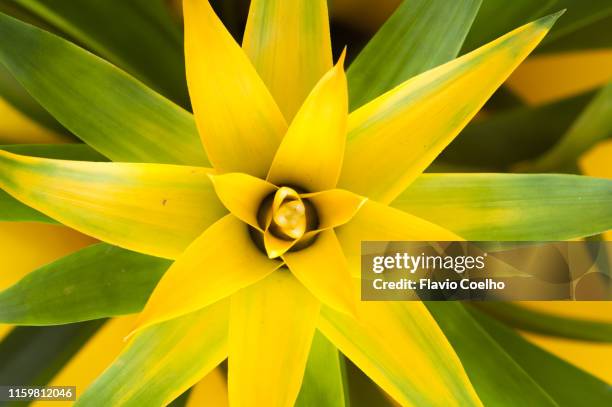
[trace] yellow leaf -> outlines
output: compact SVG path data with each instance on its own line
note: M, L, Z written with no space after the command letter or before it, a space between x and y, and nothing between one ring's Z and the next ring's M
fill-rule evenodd
M221 369L217 368L211 372L196 384L192 389L187 400L186 407L229 407L229 403L227 383L225 375Z
M230 295L242 288L257 282L281 266L281 262L269 259L255 247L245 224L230 214L217 221L189 246L182 256L178 258L164 275L154 290L139 318L137 330L141 330L151 325L189 313L205 307Z
M599 143L581 157L579 161L579 165L584 174L586 175L603 178L608 178L612 179L612 160L610 159L612 156L612 140L608 140Z
M264 178L281 139L286 130L286 122L280 110L246 55L217 17L207 0L185 0L183 4L184 10L186 69L190 95L199 132L210 161L219 172L243 172Z
M481 403L468 378L457 355L426 307L420 302L401 303L397 302L358 302L357 319L323 306L318 327L331 342L366 374L403 406L480 406Z
M339 311L349 314L355 314L355 302L359 300L354 295L353 284L346 260L343 254L342 249L333 230L326 230L318 234L313 244L301 250L284 253L283 258L290 270L295 276L318 300Z
M612 369L609 368L612 364L612 344L608 343L597 343L558 338L541 335L523 333L526 339L552 353L561 359L566 361L584 370L607 383L612 385ZM572 305L566 301L562 303L566 306Z
M359 277L361 254L361 242L372 240L391 241L395 240L418 241L457 241L463 239L455 234L439 226L418 217L373 201L366 201L350 222L336 229L336 232L344 253L349 263L350 271L353 276Z
M317 230L322 230L332 228L343 225L351 220L366 201L367 199L359 196L348 191L339 189L334 189L314 193L302 194L302 198L311 202L314 206L316 210L318 218L318 223Z
M248 406L289 407L293 406L299 392L320 308L319 302L287 271L277 271L258 283L236 293L231 300L229 350L229 392L231 405L237 407Z
M612 160L609 159L612 157L612 141L604 141L599 143L583 155L579 160L579 166L584 174L587 175L602 178L608 178L612 179ZM612 232L608 232L604 234L605 240L612 241Z
M11 325L0 324L0 340L1 342L4 338L5 337L9 335L13 328L13 326Z
M291 120L315 84L332 66L332 56L326 0L252 0L243 41L243 48L252 61L263 80L274 97L287 120Z
M344 53L336 66L329 71L319 82L308 96L290 126L273 160L267 179L277 186L288 186L297 187L308 192L314 192L334 188L339 176L344 152L346 133L346 124L348 105L347 83L343 67Z
M47 385L52 386L76 386L78 396L84 392L89 386L113 361L120 353L126 345L124 338L130 331L135 321L134 315L113 319L104 324L86 343L60 370ZM38 407L49 405L46 401L37 401L31 406ZM53 404L60 406L64 405L68 406L74 404L71 402Z
M49 143L61 143L69 140L66 136L58 134L34 122L17 110L0 96L0 117L2 117L0 124L0 144Z
M293 246L297 243L297 239L289 240L281 239L277 237L267 228L264 232L264 246L267 254L270 259L276 258L282 255L286 252Z
M125 248L160 257L175 258L198 236L211 224L227 212L218 200L208 177L210 170L205 168L156 164L78 162L27 157L0 151L0 187L19 200L68 226L106 242Z
M28 273L44 265L96 242L94 239L60 225L56 225L28 222L0 222L0 245L2 249L0 259L0 290L7 288L17 282Z
M506 86L531 105L540 105L576 95L606 84L612 79L612 49L598 49L596 50L585 50L537 55L529 58L507 79Z
M261 179L242 173L230 173L211 177L216 193L223 204L234 216L253 227L261 230L257 217L258 212L261 205L265 198L276 191L277 187L270 183Z
M387 204L397 196L424 170L464 127L508 76L544 37L559 15L555 14L525 25L470 53L410 79L350 114L348 122L348 137L342 174L338 186Z

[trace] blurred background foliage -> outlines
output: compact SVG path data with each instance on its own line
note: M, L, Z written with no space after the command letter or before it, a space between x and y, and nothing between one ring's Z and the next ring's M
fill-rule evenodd
M560 9L567 8L567 12L534 53L521 65L449 147L430 167L430 172L562 172L612 178L612 3L608 0L483 0L458 55L464 54L518 26ZM176 103L190 110L184 72L180 0L0 0L0 11L49 30L110 61ZM506 353L561 405L573 398L563 386L580 386L600 393L600 382L612 383L612 302L587 303L534 302L515 304L488 304L467 307L470 315ZM51 327L0 327L0 384L74 383L84 387L120 352L123 335L131 324L130 316L109 321L95 321ZM415 16L424 9L422 0L329 0L331 32L336 57L347 44L350 81L350 64L385 23L389 33L401 25L411 35L389 50L405 61L401 72L390 73L385 86L369 90L368 98L386 91L395 84L454 57L453 52L415 67L409 56L434 50L418 48L418 35L428 29L417 25ZM0 226L0 290L10 286L31 271L95 242L91 239L57 224L3 222ZM78 143L78 139L62 126L23 89L0 64L0 145ZM393 405L392 401L352 364L344 364L350 402L352 406ZM172 405L227 405L224 370L217 369ZM236 39L240 42L248 10L248 0L212 0L214 8ZM468 370L480 363L461 332L448 323L449 316L432 303L432 311ZM83 144L72 149L71 158L93 159ZM41 146L27 150L34 155L53 156L53 151ZM352 108L367 100L365 94L350 95ZM457 320L467 316L458 311Z

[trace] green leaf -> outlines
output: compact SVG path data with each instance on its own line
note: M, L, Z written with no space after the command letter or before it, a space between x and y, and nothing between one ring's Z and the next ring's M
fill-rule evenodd
M592 235L612 229L612 180L573 175L542 174L536 175L504 174L425 174L420 177L393 202L392 206L443 226L469 240L565 240Z
M114 66L69 42L49 33L0 13L0 60L19 81L59 122L92 147L114 161L127 161L196 164L204 165L208 164L192 115L150 89Z
M28 145L0 145L0 150L8 151L13 153L46 158L52 158L72 160L95 161L106 161L106 158L85 144L57 144L41 145L32 144ZM57 223L56 221L36 210L20 202L5 192L0 189L0 221L15 221Z
M188 106L188 95L185 81L183 48L180 27L172 21L162 0L101 1L97 0L80 0L77 8L72 0L13 0L13 1L99 55L142 80L147 84L184 106Z
M314 335L304 376L302 386L295 405L297 407L323 406L330 407L344 407L348 405L348 401L346 393L349 390L345 388L344 361L342 357L335 346L330 342L318 331Z
M24 386L29 385L45 385L95 332L104 321L91 321L86 323L73 324L54 327L16 327L11 332L0 344L0 383ZM15 403L20 407L23 403Z
M544 0L540 1L528 0L513 0L511 3L506 0L484 0L473 23L472 28L466 38L461 53L467 53L511 30L537 18L545 14L546 10L556 3L556 0Z
M57 223L56 221L36 210L20 202L2 190L0 190L0 222L32 222L53 223Z
M481 0L463 0L450 2L443 0L405 0L361 52L348 69L347 76L349 85L350 105L352 110L364 104L411 77L453 59L459 51L480 6Z
M556 0L554 4L542 13L544 14L549 13L555 10L563 9L567 10L566 18L561 20L542 43L545 44L563 40L575 31L612 15L612 3L608 0L590 0L586 1L564 0Z
M466 371L480 398L485 406L507 407L522 406L557 406L550 397L511 356L507 354L503 346L497 343L471 316L459 302L425 302L427 307L459 356Z
M506 171L511 164L536 157L553 146L579 115L582 109L589 103L594 93L589 93L566 99L553 103L536 107L522 106L480 118L471 122L460 134L442 153L437 159L436 163L449 163L473 166L496 171Z
M344 358L346 368L347 382L349 393L350 407L369 407L373 406L382 407L397 407L398 404L389 396L385 394L383 390L370 378L347 358Z
M612 6L609 0L592 0L586 1L564 0L545 0L541 1L527 0L514 0L510 2L503 0L485 0L474 22L473 27L465 42L462 53L470 51L500 35L500 34L534 19L559 10L566 9L567 13L551 31L549 35L542 42L542 50L546 49L546 44L562 43L569 38L571 41L571 34L592 24L598 23L612 14Z
M514 328L543 334L587 341L606 342L612 342L612 323L601 322L575 318L557 316L552 314L531 309L512 303L490 302L472 303L478 310L482 311Z
M541 53L546 53L572 51L587 49L595 49L608 48L612 47L612 37L609 33L612 22L612 16L599 20L577 30L570 35L566 36L561 40L548 43L537 49Z
M197 382L227 357L227 346L229 301L222 301L200 311L153 326L135 337L115 361L87 390L79 399L74 406L159 406L168 404Z
M610 385L600 380L530 343L502 324L471 308L470 313L482 328L504 349L506 353L532 377L554 400L558 406L607 406L612 405L612 393ZM494 370L496 375L500 373L499 366ZM482 354L481 348L477 354Z
M518 170L530 172L544 172L567 171L568 168L572 169L576 167L578 158L592 146L605 139L612 136L612 81L600 90L557 144L543 155L532 162L528 162L517 166Z
M101 243L86 248L62 258L30 273L18 282L0 293L0 322L22 325L46 325L63 324L133 313L141 311L150 294L161 277L170 265L170 261L140 254Z

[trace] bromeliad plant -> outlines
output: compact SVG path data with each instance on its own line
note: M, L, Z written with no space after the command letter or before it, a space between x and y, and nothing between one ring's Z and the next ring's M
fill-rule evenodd
M477 375L468 374L439 326L441 311L421 304L361 303L356 290L361 240L446 240L478 235L473 225L452 232L400 209L418 205L418 197L449 183L474 189L492 180L516 187L515 178L524 186L543 176L463 175L422 177L408 188L478 111L495 90L540 41L559 15L549 16L526 25L466 55L410 79L348 113L349 101L342 57L333 68L325 2L307 2L293 12L287 2L253 1L242 49L234 42L205 0L184 1L187 77L198 133L189 114L108 64L49 34L5 16L0 16L1 37L21 44L21 48L1 47L0 60L63 125L110 159L116 163L50 160L0 152L0 186L17 199L58 221L108 243L138 252L174 261L154 289L140 315L128 348L79 400L83 405L167 404L228 357L230 401L236 405L292 405L298 396L304 371L310 368L309 351L317 329L390 395L404 405L477 405L493 397ZM592 221L566 230L567 238L609 229L601 199L609 194L609 182L586 178L550 176L544 180L552 192L577 187L594 199L589 201ZM45 310L25 311L15 304L50 304L62 298L30 299L18 287L5 296L4 321L61 322L61 316L44 316ZM73 311L72 321L139 311L143 305L120 285L112 286L117 304L95 304ZM53 56L71 62L73 71L91 75L90 81L58 86L54 81L65 73L45 55L51 47ZM349 76L367 95L367 71L352 67ZM276 35L281 25L297 26L295 38ZM130 105L129 113L113 118L111 104ZM69 298L80 281L64 281L63 294ZM44 75L35 75L33 61L50 64ZM543 234L553 225L541 220L532 226ZM448 215L468 218L479 214L472 209ZM463 315L454 305L446 310L460 321ZM548 400L546 394L528 394L528 400ZM149 277L129 287L144 285L156 278ZM73 113L89 106L76 121ZM139 287L144 298L151 292Z

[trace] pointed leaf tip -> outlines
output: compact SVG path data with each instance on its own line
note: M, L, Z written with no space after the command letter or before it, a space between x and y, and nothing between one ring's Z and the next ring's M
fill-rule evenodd
M563 15L566 11L568 9L562 9L557 12L540 18L534 22L550 29L555 23L556 23L557 19Z
M338 59L337 64L336 62L336 67L341 67L339 68L344 69L345 60L347 51L347 46L345 45L341 54Z

